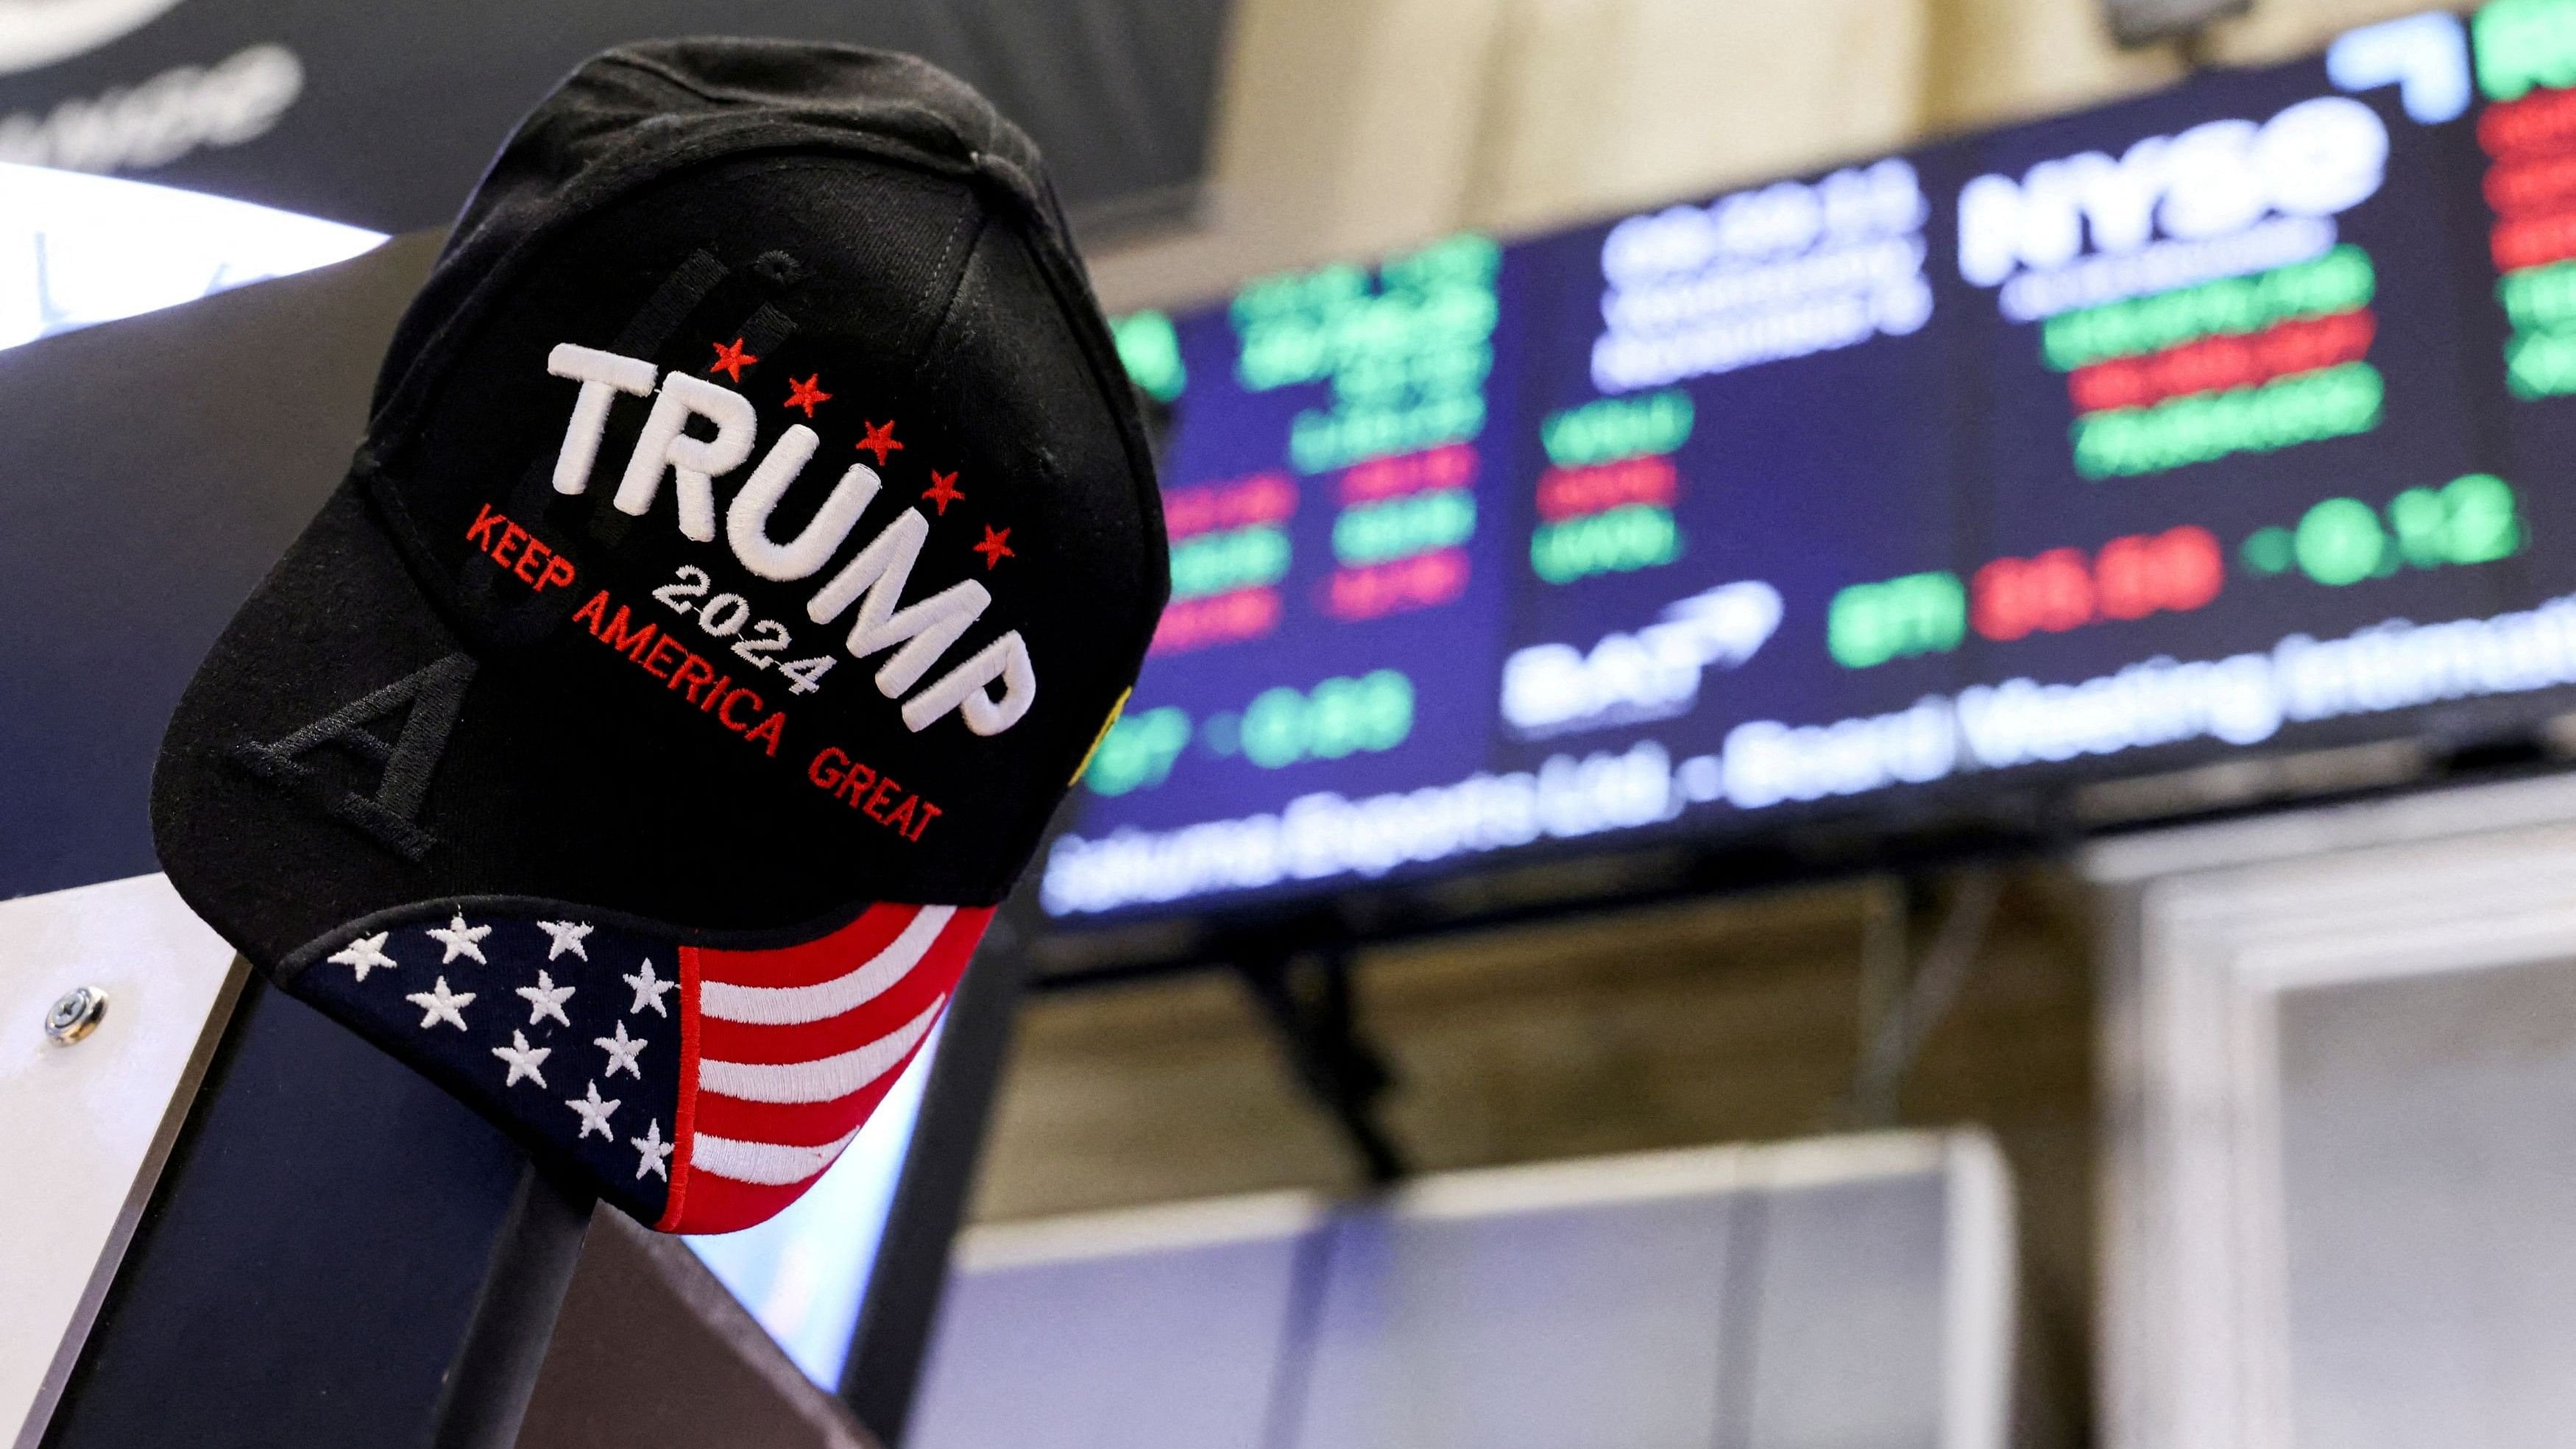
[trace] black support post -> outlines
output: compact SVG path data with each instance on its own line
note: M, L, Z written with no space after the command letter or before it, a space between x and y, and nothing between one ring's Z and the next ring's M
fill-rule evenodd
M204 1449L341 1449L354 1445L415 1445L430 1449L508 1449L578 1252L589 1206L538 1176L515 1146L454 1099L314 1011L255 980L250 984L47 1430L43 1449L119 1449L161 1443Z
M1353 1006L1349 952L1336 946L1312 952L1240 953L1235 969L1275 1031L1298 1082L1339 1128L1371 1186L1386 1186L1406 1175L1409 1166L1378 1118L1377 1102L1394 1078L1380 1050L1361 1032Z

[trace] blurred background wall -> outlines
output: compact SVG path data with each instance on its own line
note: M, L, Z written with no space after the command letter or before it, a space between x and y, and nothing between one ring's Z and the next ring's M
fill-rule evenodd
M2194 58L2171 46L2121 51L2091 0L1543 0L1237 0L1224 63L1207 191L1194 222L1176 231L1093 249L1095 280L1111 310L1212 298L1265 271L1387 252L1465 226L1517 233L1817 167L1961 130L2099 103L2175 80L2192 63L2263 63L2318 49L2340 29L2425 8L2402 0L2266 0L2245 17L2215 23Z
M1922 953L1961 887L1913 902L1894 882L1874 879L1654 908L1386 948L1362 955L1354 973L1361 1027L1387 1055L1395 1080L1383 1103L1386 1126L1416 1168L1435 1171L1719 1142L1774 1141L1873 1126L1978 1123L1992 1133L2012 1169L2020 1244L2021 1443L2079 1443L2089 1439L2096 1160L2094 929L2083 885L2056 867L2005 875L1986 941L1890 1104L1873 1107L1854 1093L1890 952ZM1345 1193L1362 1186L1357 1164L1323 1113L1305 1097L1242 982L1222 973L1039 995L1023 1010L970 1217L984 1223L1291 1186Z

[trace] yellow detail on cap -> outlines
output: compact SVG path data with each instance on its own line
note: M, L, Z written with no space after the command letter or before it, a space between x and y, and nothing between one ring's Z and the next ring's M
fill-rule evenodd
M1120 718L1126 704L1132 696L1133 691L1131 687L1122 693L1112 706L1068 784L1068 788L1078 785L1101 746Z

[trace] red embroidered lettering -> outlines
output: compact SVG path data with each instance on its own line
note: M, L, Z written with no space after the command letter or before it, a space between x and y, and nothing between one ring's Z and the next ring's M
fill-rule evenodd
M889 777L880 777L877 786L870 794L861 807L863 813L883 824L886 818L878 811L891 792L900 788L899 783Z
M620 604L610 616L610 592L600 589L572 617L586 626L594 637L664 683L667 690L682 692L699 711L714 714L726 729L759 746L773 759L777 758L784 741L785 712L769 713L761 695L753 689L734 687L731 674L719 675L714 665L650 623L637 626L628 607ZM862 805L861 793L878 783L874 772L835 747L826 747L811 759L806 770L810 783L856 806Z
M465 531L468 541L539 594L552 587L571 586L577 575L576 567L558 551L487 504L479 507L478 515ZM599 615L587 607L576 618L587 616L596 621ZM604 613L605 593L592 601ZM594 638L600 630L593 621ZM517 553L515 563L509 555Z
M530 572L532 566L541 567L551 563L554 557L552 549L540 540L531 538L512 571L521 581L532 585L536 583L536 575Z
M669 679L668 688L684 692L693 705L698 702L700 691L715 679L715 672L706 660L689 652Z
M657 663L662 663L666 649L683 658L694 659L693 655L673 637L666 634L640 662L647 673L658 679L670 678Z
M631 620L629 607L621 604L598 635L608 647L624 654L639 665L643 664L646 652L655 647L657 640L657 626L647 621L639 631L629 632Z
M807 768L808 781L851 809L858 810L908 841L918 841L932 820L945 813L940 807L905 789L892 777L880 776L873 768L837 747L827 746L814 756ZM749 736L754 738L777 725L784 715L771 717Z

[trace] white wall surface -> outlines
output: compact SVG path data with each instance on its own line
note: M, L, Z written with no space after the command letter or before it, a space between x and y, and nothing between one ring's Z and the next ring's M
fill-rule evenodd
M85 1331L185 1111L183 1107L241 982L233 951L183 905L164 877L157 874L0 902L0 1433L40 1426L59 1387L57 1359L68 1335ZM108 1008L88 1037L66 1046L43 1031L47 1010L60 995L84 984L106 991Z

